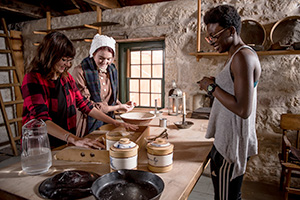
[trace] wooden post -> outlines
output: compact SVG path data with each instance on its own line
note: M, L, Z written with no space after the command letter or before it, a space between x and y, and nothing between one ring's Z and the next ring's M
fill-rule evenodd
M46 13L47 21L47 30L51 30L51 14L48 10Z
M97 22L101 22L102 20L102 11L100 7L98 5L97 8ZM101 36L102 29L101 31L101 27L102 26L98 27L98 32Z
M198 20L197 27L197 52L200 52L200 48L201 34L201 0L198 0L198 18L197 22Z
M131 77L131 73L130 66L131 60L130 62L131 57L130 53L131 53L130 49L127 49L126 54L126 58L127 56L126 61L127 61L126 64L127 78L130 78Z

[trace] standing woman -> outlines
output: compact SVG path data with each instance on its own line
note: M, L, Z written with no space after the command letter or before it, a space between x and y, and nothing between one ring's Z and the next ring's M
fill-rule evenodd
M24 101L23 108L23 124L34 118L44 120L46 124L51 147L58 147L66 143L71 143L78 146L93 148L102 148L105 146L98 141L86 138L81 138L76 136L76 107L82 112L95 118L118 126L123 126L126 128L136 129L138 126L119 122L109 117L97 109L95 109L91 103L81 95L72 76L67 71L71 68L71 63L76 53L72 43L64 34L57 32L51 32L45 36L37 50L37 54L33 59L27 68L22 85L22 93Z
M72 74L81 93L85 97L98 109L114 119L114 111L123 111L127 112L133 109L134 105L130 102L123 104L117 99L118 93L118 75L116 67L113 63L115 54L115 41L112 37L96 34L93 39L90 47L89 56L82 60L81 64L75 67ZM78 113L77 120L77 128L76 135L81 136L85 135L102 126L105 123L83 113Z
M241 199L241 188L244 174L249 157L257 154L257 142L255 126L257 98L257 85L259 81L261 73L261 66L256 52L250 47L244 44L240 36L241 28L241 18L236 9L229 5L220 5L209 10L204 17L204 21L207 26L207 42L214 47L214 49L220 53L228 52L228 58L223 69L216 78L212 77L204 77L200 82L200 89L207 91L208 94L214 96L214 100L209 120L206 138L214 138L214 144L210 154L211 162L211 175L213 182L215 194L215 200L236 200Z

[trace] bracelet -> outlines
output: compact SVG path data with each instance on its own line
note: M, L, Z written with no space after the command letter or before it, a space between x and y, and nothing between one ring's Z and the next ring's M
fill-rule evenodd
M66 133L68 134L65 134L65 140L67 143L68 145L68 142L69 144L68 139L70 135L70 133Z

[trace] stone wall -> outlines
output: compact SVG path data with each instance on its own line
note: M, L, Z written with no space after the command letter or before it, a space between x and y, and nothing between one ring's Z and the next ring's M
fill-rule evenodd
M194 97L201 94L196 82L204 76L217 76L227 58L222 56L210 57L203 57L198 63L194 56L188 54L196 51L197 13L197 0L179 0L167 2L106 10L102 14L102 21L111 21L120 23L119 25L102 28L102 33L115 37L121 37L125 35L129 38L153 37L165 35L165 70L166 92L171 88L171 81L175 80L177 84L187 95L187 108L193 110L198 103L193 102ZM280 150L281 134L279 127L280 114L287 112L300 113L300 68L299 55L284 55L260 56L262 68L262 75L258 87L257 132L259 144L259 154L250 159L245 179L265 182L274 184L278 184L280 175L280 166L277 155ZM243 20L248 19L253 19L265 26L268 33L275 22L291 15L300 15L298 0L264 0L260 1L252 0L202 0L202 15L211 7L221 3L230 3L237 8ZM46 19L23 23L24 52L25 62L31 61L35 48L32 44L41 40L42 36L33 34L32 30L44 29L46 25ZM52 28L80 25L84 23L94 23L96 19L96 11L82 14L56 18L52 18ZM81 42L74 42L77 49L77 54L73 64L76 65L88 55L89 43ZM93 37L96 32L92 30L75 30L64 32L71 38ZM202 34L201 49L207 51L211 49L203 40L205 33L205 26L202 22L201 27ZM270 46L270 39L267 38L266 47Z

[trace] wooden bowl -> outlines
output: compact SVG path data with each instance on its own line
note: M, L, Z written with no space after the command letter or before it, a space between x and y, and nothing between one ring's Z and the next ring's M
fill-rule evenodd
M120 115L121 118L124 122L139 125L148 125L150 121L156 117L157 116L153 113L147 112L128 112L130 113L125 113Z

